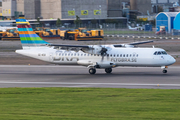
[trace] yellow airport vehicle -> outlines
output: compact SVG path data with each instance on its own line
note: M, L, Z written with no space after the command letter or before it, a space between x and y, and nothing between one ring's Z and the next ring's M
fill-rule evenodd
M12 28L10 29L5 30L7 31L0 32L1 40L20 40L20 38L18 32L16 28Z
M78 40L76 41L81 40L102 40L103 38L104 33L103 30L88 30L85 28L78 28L80 29L70 30L62 30L60 31L60 35L61 39L66 40Z
M35 33L39 35L42 39L60 39L60 30L58 29L54 29L39 27L38 26L35 30L34 29Z

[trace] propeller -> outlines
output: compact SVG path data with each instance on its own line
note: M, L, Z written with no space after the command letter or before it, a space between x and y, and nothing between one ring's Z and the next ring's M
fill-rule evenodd
M101 61L105 60L104 59L104 56L108 55L107 54L108 49L104 47L101 46L102 48L100 52L100 53L102 57Z

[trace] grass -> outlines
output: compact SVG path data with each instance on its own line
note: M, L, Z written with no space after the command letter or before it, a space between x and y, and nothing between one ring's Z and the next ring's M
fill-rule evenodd
M156 119L161 120L167 120L171 119L175 120L179 120L180 116L180 90L171 90L149 89L127 89L105 88L0 88L0 119L3 120L50 120L69 119L82 120L80 119L89 120L106 119L108 120L113 119L117 120L121 119L126 120L152 120Z

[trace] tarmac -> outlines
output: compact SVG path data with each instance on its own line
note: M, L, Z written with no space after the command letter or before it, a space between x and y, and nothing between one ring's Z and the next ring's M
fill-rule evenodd
M67 66L47 65L0 65L0 88L19 87L74 87L82 87L115 88L137 88L160 89L180 89L180 76L179 72L180 70L180 66L170 66L168 69L168 73L164 74L159 67L122 67L114 68L112 74L106 74L103 69L97 69L97 73L94 75L90 75L87 68L82 66Z

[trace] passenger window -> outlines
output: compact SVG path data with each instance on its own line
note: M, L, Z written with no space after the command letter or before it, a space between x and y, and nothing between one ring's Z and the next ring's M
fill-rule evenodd
M83 55L86 56L86 54Z
M135 56L138 57L138 54Z
M107 54L107 57L109 57L109 54Z
M62 56L64 55L63 53Z
M115 53L114 56L115 57L116 57Z
M125 57L125 54L122 56Z
M131 53L130 56L131 58Z
M112 54L110 54L110 57L112 57Z
M120 54L120 57L122 57L122 54Z
M126 56L128 57L128 53Z
M117 54L117 57L119 57L119 54Z
M76 54L73 55L76 56Z
M96 56L96 54L93 55Z

